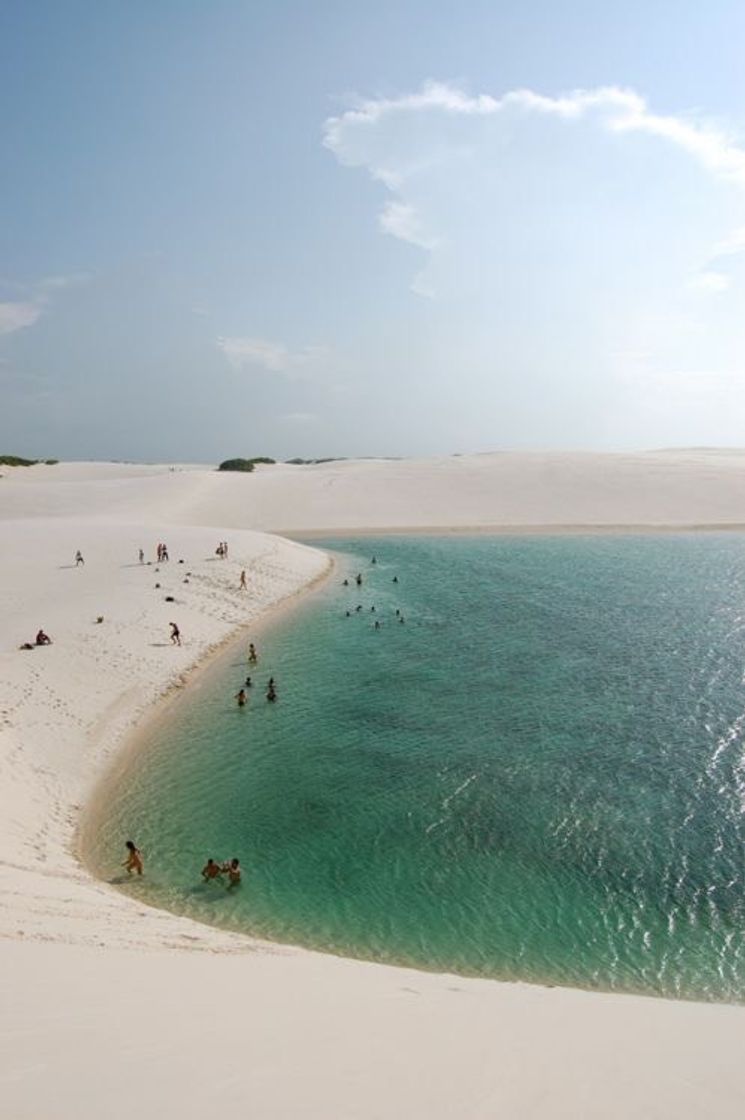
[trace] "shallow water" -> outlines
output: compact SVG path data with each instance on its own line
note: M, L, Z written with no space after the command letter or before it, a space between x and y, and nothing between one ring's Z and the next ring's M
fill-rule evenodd
M244 645L180 699L109 797L90 858L102 875L115 876L125 838L132 836L146 853L147 879L123 887L154 903L214 924L350 955L473 974L723 1000L745 998L744 922L745 536L719 534L710 536L396 538L325 542L341 558L339 575L261 639L259 666L246 666ZM208 856L240 856L245 880L237 891L199 881L199 871ZM248 671L255 678L248 707L239 711L233 698ZM262 688L271 673L278 680L279 702L267 704ZM362 589L341 587L342 575L364 574Z

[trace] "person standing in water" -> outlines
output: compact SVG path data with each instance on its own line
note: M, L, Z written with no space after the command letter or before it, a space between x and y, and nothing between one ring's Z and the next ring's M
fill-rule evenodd
M141 851L137 848L132 840L127 840L124 846L128 849L128 854L126 859L122 865L127 871L130 876L134 870L140 877L143 873L143 859Z
M205 881L210 881L215 879L222 874L222 868L215 861L212 857L210 857L201 872L201 874Z
M253 643L249 643L248 660L250 664L256 664L258 660L258 657L256 649Z
M273 702L277 700L277 694L274 679L273 677L270 677L269 681L267 686L266 697L268 701Z
M229 890L240 885L241 879L241 872L238 858L233 858L224 868L227 874L229 880L228 885Z
M247 696L244 688L241 688L235 697L237 701L239 707L245 706L247 702Z

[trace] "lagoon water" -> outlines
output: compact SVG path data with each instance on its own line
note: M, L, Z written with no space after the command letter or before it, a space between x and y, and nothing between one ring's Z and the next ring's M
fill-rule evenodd
M259 666L246 665L247 640L181 695L107 797L90 859L100 874L118 881L124 838L133 837L146 855L147 877L122 887L152 903L210 923L333 952L442 970L568 985L735 1001L745 999L745 684L745 535L400 538L323 542L340 560L333 580L261 637ZM198 877L207 856L223 859L240 856L245 880L236 892ZM248 671L255 681L247 708L239 710L233 698ZM267 704L263 687L270 674L278 680L279 702ZM359 570L363 588L340 585Z

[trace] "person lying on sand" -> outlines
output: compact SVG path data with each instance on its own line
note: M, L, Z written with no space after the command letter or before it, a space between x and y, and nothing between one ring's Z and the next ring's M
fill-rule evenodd
M223 868L216 863L214 859L210 857L201 872L202 877L207 881L214 880L222 874Z
M143 862L142 853L137 848L132 840L127 840L124 846L128 849L128 854L127 858L122 865L131 876L132 871L136 871L138 875L143 875Z

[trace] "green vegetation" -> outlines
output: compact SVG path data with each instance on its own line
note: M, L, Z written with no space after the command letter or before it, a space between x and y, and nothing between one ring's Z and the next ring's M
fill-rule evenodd
M31 466L42 462L48 465L56 465L59 461L56 459L38 460L26 459L22 457L11 455L0 455L0 465L9 466Z
M332 457L313 459L305 459L297 457L285 461L289 465L309 465L340 461L344 461L344 457Z
M276 460L266 457L256 457L248 459L240 458L230 459L221 463L218 468L219 471L231 471L252 472L256 464L273 464Z

